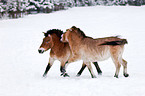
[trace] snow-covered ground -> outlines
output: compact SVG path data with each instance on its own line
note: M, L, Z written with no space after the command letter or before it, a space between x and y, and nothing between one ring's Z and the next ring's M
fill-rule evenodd
M48 14L41 14L25 16L24 18L4 20L0 20L0 96L145 96L145 32L145 6L141 7L120 7L112 6L106 7L98 6L96 7L87 7L73 8L68 10L55 12ZM99 77L93 65L93 69L97 77L98 78L92 79L88 69L85 69L83 73L80 77L76 77L77 73L81 67L83 61L78 61L70 64L67 68L67 71L70 76L69 78L65 78L60 76L60 62L56 61L48 73L46 78L42 77L43 73L48 62L49 55L49 51L43 54L38 54L38 48L42 42L43 36L42 32L51 29L56 28L61 29L64 31L74 25L85 31L86 35L91 36L95 38L116 35L120 35L128 40L128 45L125 45L125 49L123 55L124 59L128 61L128 72L131 76L127 78L123 77L123 73L122 66L120 71L119 78L117 79L113 77L115 73L115 67L111 59L99 63L99 64L103 72L103 74Z

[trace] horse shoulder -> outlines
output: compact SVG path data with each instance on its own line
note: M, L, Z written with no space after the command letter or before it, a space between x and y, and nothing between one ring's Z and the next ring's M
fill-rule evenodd
M70 49L68 44L66 43L62 43L59 47L58 49L57 56L62 58L65 57L69 57L66 55L70 55Z
M53 50L50 50L50 56L51 58L55 58L55 54Z

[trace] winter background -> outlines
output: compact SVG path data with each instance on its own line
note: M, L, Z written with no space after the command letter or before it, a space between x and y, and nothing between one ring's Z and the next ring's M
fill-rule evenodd
M78 7L68 8L68 10L63 10L47 14L43 13L36 14L24 15L23 18L13 19L8 19L8 11L6 14L0 21L0 96L145 96L145 63L145 38L144 40L145 33L145 6L125 6L108 6ZM60 76L60 61L55 61L52 67L48 73L46 78L42 77L44 71L47 65L49 56L49 50L43 54L38 54L38 49L44 37L42 32L45 32L50 29L60 29L64 31L74 25L78 27L85 32L85 34L94 38L98 38L103 37L120 35L128 40L128 44L125 47L124 53L123 55L124 59L128 61L128 72L130 76L126 79L123 75L123 71L122 66L118 79L113 77L115 73L115 67L111 59L104 61L98 63L102 71L102 75L98 75L94 65L92 65L97 78L92 78L87 68L84 71L80 77L75 77L82 64L82 60L69 64L66 70L70 77L66 78Z

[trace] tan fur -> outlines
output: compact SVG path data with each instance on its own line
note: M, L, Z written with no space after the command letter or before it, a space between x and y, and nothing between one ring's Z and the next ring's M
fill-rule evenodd
M122 58L123 51L124 47L124 44L128 42L127 41L124 43L120 45L100 45L107 42L117 41L121 41L124 40L117 37L110 37L94 39L90 37L84 36L79 32L80 30L80 29L73 27L66 31L66 33L64 33L62 41L67 42L65 41L69 42L69 45L72 51L73 57L68 60L69 63L74 62L74 61L82 59L88 66L91 66L89 62L92 62L105 60L111 57L116 67L115 77L118 77L119 72L121 64L124 66L124 74L126 78L128 76L127 71L127 62L123 59Z

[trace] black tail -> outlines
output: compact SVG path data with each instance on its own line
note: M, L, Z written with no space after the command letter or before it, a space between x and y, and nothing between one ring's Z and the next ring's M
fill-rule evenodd
M122 40L115 41L105 42L99 45L110 45L114 46L119 45L123 45L128 43L126 39L120 39Z

